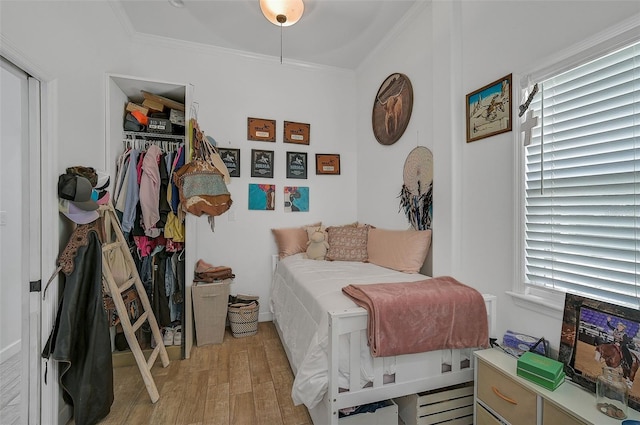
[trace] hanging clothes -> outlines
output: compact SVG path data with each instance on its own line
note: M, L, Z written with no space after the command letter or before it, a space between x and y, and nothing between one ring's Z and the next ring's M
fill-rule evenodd
M89 224L80 225L73 231L67 245L59 257L58 264L65 275L63 292L58 309L54 326L42 353L42 357L60 362L59 379L65 401L74 407L74 420L77 425L93 425L109 414L114 399L112 357L107 314L103 306L101 220L97 220Z

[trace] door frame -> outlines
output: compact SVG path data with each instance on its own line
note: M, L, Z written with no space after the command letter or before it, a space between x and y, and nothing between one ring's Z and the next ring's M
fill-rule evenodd
M23 156L23 167L28 169L23 174L23 180L26 174L29 193L29 204L34 203L40 219L31 216L27 222L30 227L32 219L39 221L39 231L30 233L29 241L39 240L39 247L31 247L30 252L38 251L37 260L21 268L22 276L30 279L22 284L30 286L29 281L43 281L42 276L50 276L56 268L56 260L59 249L59 218L57 212L57 179L58 147L56 106L58 101L57 80L48 75L7 40L3 36L0 45L0 56L32 77L29 84L32 93L29 97L30 119L28 124L29 138L27 165ZM23 369L30 377L21 384L21 416L29 419L23 423L31 425L65 423L71 415L62 402L61 389L54 377L58 375L56 362L47 363L40 355L55 321L59 295L56 275L44 300L40 292L31 292L23 289L22 305L29 308L23 308L21 322L26 331L28 341L22 341L22 347L29 352L28 359L23 362ZM31 167L36 167L39 173L30 174ZM35 93L38 85L40 94Z

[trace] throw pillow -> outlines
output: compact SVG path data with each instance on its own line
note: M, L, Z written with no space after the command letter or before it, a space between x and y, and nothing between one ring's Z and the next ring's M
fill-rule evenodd
M367 238L369 227L356 227L349 225L345 226L331 227L327 228L329 248L326 256L326 260L333 261L358 261L363 262L367 261Z
M308 239L306 227L309 226L300 226L302 227L280 228L271 229L277 245L279 258L282 259L288 256L303 252L306 252ZM308 225L310 226L320 226L321 222Z
M418 273L421 269L430 247L432 230L423 230L419 231L413 230L386 230L373 228L369 230L367 248L369 262L384 267L407 273Z

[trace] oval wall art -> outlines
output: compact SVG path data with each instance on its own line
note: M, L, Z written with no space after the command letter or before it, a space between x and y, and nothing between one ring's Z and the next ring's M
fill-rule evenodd
M395 143L403 134L409 122L411 116L413 99L413 92L411 83L409 79L406 75L399 73L394 73L387 77L378 90L374 103L372 115L372 125L374 134L378 142L383 145L390 145Z

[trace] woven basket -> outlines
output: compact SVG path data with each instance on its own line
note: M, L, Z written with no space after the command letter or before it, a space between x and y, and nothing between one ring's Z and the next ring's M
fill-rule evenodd
M228 317L233 336L239 338L255 335L257 333L258 325L258 321L259 305L258 301L254 301L249 304L243 303L236 303L228 305Z

